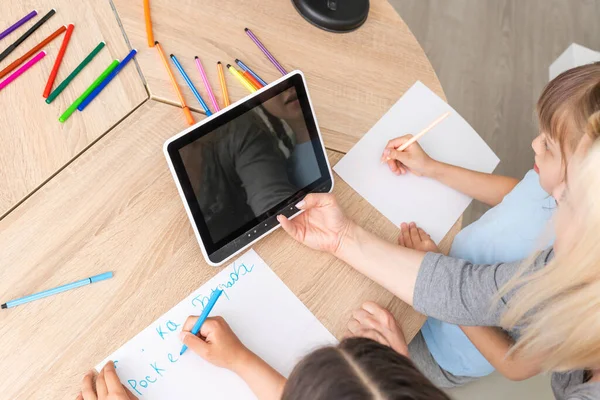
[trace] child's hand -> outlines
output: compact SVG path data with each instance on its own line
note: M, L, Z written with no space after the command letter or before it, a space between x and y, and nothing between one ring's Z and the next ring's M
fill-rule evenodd
M211 317L206 320L202 326L199 333L204 339L194 335L190 331L198 318L194 315L187 318L180 336L183 343L189 347L192 351L214 365L231 370L236 372L238 367L245 362L246 359L253 354L243 345L222 317Z
M129 390L122 385L116 373L113 362L109 361L103 368L97 377L95 387L93 381L94 375L94 371L89 371L84 377L82 383L82 389L80 394L78 395L77 400L137 400L137 397L132 394Z
M408 347L403 333L392 314L389 311L375 303L370 301L364 303L361 308L353 312L352 317L348 323L348 330L355 336L369 338L390 347L397 352L408 357Z
M425 252L442 253L441 252L435 243L425 231L420 228L412 221L410 224L402 223L400 227L401 231L398 237L398 244L404 247Z
M404 151L398 151L397 149L414 136L409 134L390 140L387 144L382 156L381 161L387 163L390 169L394 174L399 175L404 174L409 171L418 176L426 176L430 177L433 175L436 162L432 158L428 156L418 143L416 142L407 147Z

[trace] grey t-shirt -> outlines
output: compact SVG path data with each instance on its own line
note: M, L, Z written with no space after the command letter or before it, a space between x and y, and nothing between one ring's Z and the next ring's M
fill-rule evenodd
M522 262L501 263L490 265L480 265L434 253L427 253L421 265L415 287L413 305L416 310L426 315L454 324L477 326L498 326L501 316L506 310L506 304L515 292L510 292L494 305L493 298L502 286L519 271ZM552 374L552 388L557 399L562 400L600 400L600 383L584 383L584 371L579 370ZM553 248L541 252L527 272L529 273L539 270L554 257ZM508 332L513 338L517 338L520 333L516 330Z

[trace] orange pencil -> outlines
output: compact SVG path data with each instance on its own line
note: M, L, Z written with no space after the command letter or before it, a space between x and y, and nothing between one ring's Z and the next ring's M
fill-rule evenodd
M167 71L170 78L172 84L180 100L187 121L189 125L194 125L194 120L189 108L185 102L184 98L172 72L170 68L163 50L158 41L155 41L154 44L157 49Z
M53 67L52 69L45 88L43 94L43 98L48 98L57 74L58 70L63 58L71 36L74 28L74 24L69 24L67 28L65 36L62 43Z
M144 0L143 3L144 9L145 23L148 43L148 47L152 47L156 44L155 43L153 36L152 25L150 13L150 7L149 0Z
M10 64L0 72L0 78L4 77L7 74L33 55L66 30L66 26L63 26L49 36L21 57Z
M228 92L225 79L223 67L222 63L218 60L217 65L218 72L222 93L225 106L226 107L230 105L230 101L229 99Z
M256 89L260 89L264 86L259 82L247 71L243 71L242 74Z

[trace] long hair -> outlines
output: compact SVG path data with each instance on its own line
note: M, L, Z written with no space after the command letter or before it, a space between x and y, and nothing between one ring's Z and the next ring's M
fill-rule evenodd
M430 382L414 365L409 359L397 353L389 347L366 338L351 338L343 340L337 347L326 347L315 351L304 358L293 370L284 389L282 400L444 400L451 400L448 396Z
M556 218L561 218L563 212L569 218L567 243L558 243L564 247L544 268L528 275L524 274L532 259L524 263L524 269L512 279L500 290L499 297L515 290L515 294L508 303L507 310L500 323L505 329L522 328L520 337L511 351L523 357L540 359L544 370L560 371L593 367L600 365L600 141L596 140L589 153L577 168L573 181L569 182L567 195L559 208ZM586 131L593 138L600 137L600 111L591 116Z

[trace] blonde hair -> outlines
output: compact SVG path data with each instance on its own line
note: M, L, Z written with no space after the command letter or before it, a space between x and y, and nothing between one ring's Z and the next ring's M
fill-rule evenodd
M557 371L598 367L600 363L600 155L600 141L596 141L578 168L568 189L567 203L558 208L560 214L563 207L569 209L570 228L577 236L569 250L558 254L541 270L525 275L532 260L528 260L522 271L513 278L500 290L499 297L516 289L515 295L508 303L508 308L501 321L501 325L506 329L523 327L520 337L511 351L527 358L542 359L542 369ZM600 111L590 117L585 132L596 140L600 135Z
M584 133L588 119L592 114L600 109L600 61L571 69L560 74L546 85L537 103L537 112L540 130L545 133L558 143L561 152L563 163L566 167L566 150L573 151Z

